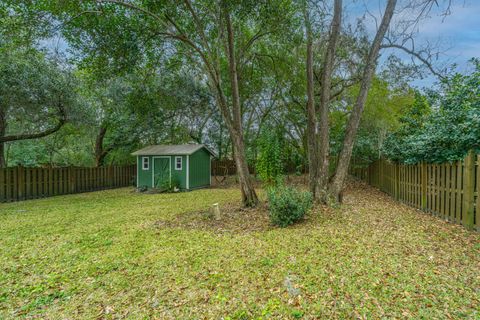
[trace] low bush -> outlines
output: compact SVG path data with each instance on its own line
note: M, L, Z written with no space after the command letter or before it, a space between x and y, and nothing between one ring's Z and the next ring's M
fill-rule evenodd
M268 190L269 212L270 219L273 224L281 227L285 227L294 223L302 219L310 208L312 207L312 198L311 193L298 190L296 188L285 186L278 186Z
M166 180L160 183L159 182L159 187L157 188L159 192L169 193L178 191L180 187L180 183L179 183L178 179L173 179L170 181L171 180Z

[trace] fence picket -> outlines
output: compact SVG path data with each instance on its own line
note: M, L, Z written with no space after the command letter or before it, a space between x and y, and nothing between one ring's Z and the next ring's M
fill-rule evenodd
M451 217L450 215L452 211L451 208L451 164L447 162L446 167L446 191L445 202L446 214L445 218L450 221L451 221Z
M451 163L406 165L389 162L385 160L379 160L365 168L352 168L349 173L389 194L398 201L408 204L413 207L418 208L449 221L459 223L470 229L474 228L480 231L480 156L470 152L464 160Z
M462 163L461 161L457 161L456 180L456 203L455 218L455 222L457 223L461 223L462 199L462 185L463 187L462 178L463 177L462 170Z
M4 202L6 197L5 196L6 191L5 188L6 183L5 182L5 172L4 170L0 170L0 201L3 202Z
M37 168L32 168L31 171L31 177L32 193L31 198L34 199L38 197L38 185L37 172ZM0 170L0 171L4 171L2 170Z
M439 185L440 193L439 199L440 203L440 209L439 207L440 216L441 218L445 218L445 166L444 164L440 164L439 166L440 170L440 181Z
M421 209L425 211L427 211L427 165L424 163L423 164L422 162L421 167Z
M473 228L474 218L474 196L475 178L474 174L475 164L475 160L473 152L469 152L465 160L464 177L464 185L463 189L464 195L463 211L463 215L462 224L469 228Z
M426 194L427 201L426 212L432 212L432 190L431 186L432 174L430 169L431 165L430 164L426 164L425 166L427 173L425 178L427 179L427 183L426 181L427 187L427 196Z
M480 231L480 155L477 155L476 172L476 184L475 182L476 188L476 197L475 216L475 222L477 231Z
M19 167L0 168L0 202L5 202L25 200L53 196L58 195L92 191L110 188L129 186L133 178L136 174L136 166L113 166L94 168L77 168L73 167L61 168L32 168L19 166Z
M450 203L449 208L449 221L454 222L455 220L455 209L456 189L456 183L455 179L456 169L455 163L451 163L449 164L450 168L450 195L449 199Z
M438 217L440 214L440 167L437 163L435 166L435 213Z
M410 198L411 194L410 189L410 166L407 165L405 168L405 180L406 198L405 196L406 203L410 205Z
M436 171L436 167L433 163L431 166L431 181L432 195L431 212L433 214L435 214L436 206L436 177L437 179Z

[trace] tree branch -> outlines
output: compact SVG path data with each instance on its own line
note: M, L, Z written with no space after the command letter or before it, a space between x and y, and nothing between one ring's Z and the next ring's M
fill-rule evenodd
M197 28L197 30L199 34L205 48L210 56L212 55L211 52L210 47L208 44L208 42L204 31L204 27L198 16L193 8L192 4L191 4L190 0L184 0L184 2L187 8L192 15L193 18Z
M217 101L218 101L220 110L228 125L232 125L232 120L228 110L227 104L221 85L221 80L217 70L202 50L187 36L175 22L173 19L166 14L162 17L151 12L141 7L118 0L96 0L100 3L110 3L120 5L135 10L139 11L159 21L164 27L168 29L167 21L174 27L176 34L169 31L163 31L156 33L160 35L180 41L188 46L198 53L205 66L206 71L210 76L210 78L218 94Z
M132 9L139 11L149 16L154 18L164 24L163 18L162 20L160 16L159 16L143 8L132 4L117 0L97 0L98 3L109 3L116 4Z
M402 50L410 55L414 56L416 58L422 62L434 75L443 80L446 77L434 69L432 65L426 58L422 57L419 53L412 50L401 45L390 43L389 44L385 44L380 47L383 48L394 48Z
M35 139L47 136L56 132L67 122L67 118L66 113L64 107L60 105L59 108L59 122L53 127L37 133L26 133L10 135L0 137L0 143L8 142L12 141L25 140Z

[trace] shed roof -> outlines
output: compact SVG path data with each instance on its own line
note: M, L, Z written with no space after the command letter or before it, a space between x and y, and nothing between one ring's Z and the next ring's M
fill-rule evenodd
M132 153L132 155L137 155L135 156L142 155L190 155L199 150L205 148L208 152L214 156L216 156L215 153L203 144L185 144L181 145L154 145L143 148Z

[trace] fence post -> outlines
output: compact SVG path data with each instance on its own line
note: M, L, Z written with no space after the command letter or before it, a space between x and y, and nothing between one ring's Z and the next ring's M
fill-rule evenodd
M18 199L18 172L17 167L13 167L11 172L12 174L12 188L11 201L17 201Z
M378 162L379 171L378 178L378 188L383 191L383 173L384 175L383 168L383 161L381 158Z
M399 163L395 163L395 184L396 194L395 198L398 202L400 199L400 165Z
M17 168L17 181L18 185L17 192L17 199L19 200L23 200L24 198L25 177L24 173L25 171L24 167L20 165L18 165Z
M5 192L6 188L5 184L6 184L5 178L5 174L6 170L5 168L0 168L0 201L3 202L4 202L5 198Z
M466 228L471 229L473 228L474 220L474 199L475 169L475 156L474 151L470 150L465 159L464 164L464 176L463 191L464 195L463 200L463 210L462 223Z
M421 207L423 211L426 211L427 209L427 166L425 162L422 162L421 167Z
M112 165L109 165L107 168L107 179L108 183L107 181L108 188L111 188L113 185L113 178Z
M75 193L75 179L76 181L75 172L75 168L72 166L71 165L68 169L69 187L69 193Z
M480 231L480 155L477 155L477 162L476 166L477 170L476 184L477 191L476 208L476 219L475 217L476 227L477 231Z

